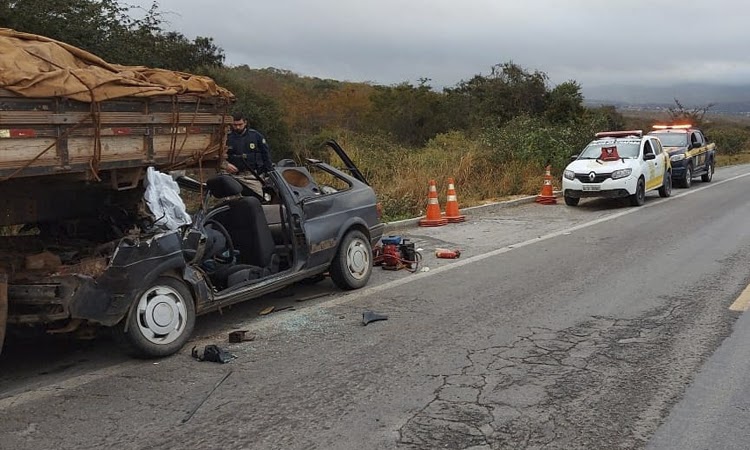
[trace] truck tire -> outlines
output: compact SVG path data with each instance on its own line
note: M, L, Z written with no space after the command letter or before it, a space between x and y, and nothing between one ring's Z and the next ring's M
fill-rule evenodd
M361 231L355 230L350 230L345 234L331 263L330 270L330 275L333 282L340 288L344 290L349 290L358 289L366 285L371 275L373 263L372 258L372 251L370 243L366 236Z
M144 358L164 357L174 354L182 348L192 333L196 319L194 300L193 296L185 283L175 277L161 276L142 292L136 298L130 312L115 331L115 338L134 356Z
M701 180L704 182L711 182L712 180L713 174L715 169L714 168L714 164L713 160L709 160L706 167L706 173L701 176Z
M645 180L641 177L638 181L635 193L629 197L630 202L631 206L642 206L645 202Z

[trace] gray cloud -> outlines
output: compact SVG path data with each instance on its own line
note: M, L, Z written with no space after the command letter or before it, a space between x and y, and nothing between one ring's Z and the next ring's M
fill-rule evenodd
M491 65L511 60L530 70L547 72L553 84L574 79L584 86L617 83L640 84L666 84L690 81L740 83L750 79L750 62L745 49L750 33L746 24L750 11L750 2L723 0L696 2L669 0L527 0L514 2L498 0L418 0L404 1L288 0L240 2L221 0L161 0L159 4L170 26L188 36L210 36L226 51L228 64L287 69L302 75L386 84L431 77L434 86L451 86L476 74L488 74ZM134 4L148 5L150 0L130 0Z

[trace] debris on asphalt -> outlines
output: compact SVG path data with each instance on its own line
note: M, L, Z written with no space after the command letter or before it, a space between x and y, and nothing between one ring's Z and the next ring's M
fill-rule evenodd
M430 268L428 267L423 267L421 271L422 272L429 272Z
M388 320L388 316L384 314L380 314L372 311L365 311L363 314L363 325L367 326L366 325L372 322L384 320Z
M237 330L229 333L228 335L228 339L230 343L238 343L246 341L251 341L256 338L256 334L247 334L249 330Z
M435 255L437 258L448 259L454 259L459 258L461 253L459 249L455 249L437 248L435 251Z
M189 421L195 413L205 402L213 393L232 373L231 369L230 371L221 378L214 386L202 399L188 414L182 421L183 424Z
M259 312L258 314L262 316L269 314L274 311L275 307L273 306L268 306Z
M206 346L203 351L201 356L194 346L192 349L192 356L199 361L206 361L222 363L222 364L227 363L236 358L236 356L226 351L215 345L211 344Z

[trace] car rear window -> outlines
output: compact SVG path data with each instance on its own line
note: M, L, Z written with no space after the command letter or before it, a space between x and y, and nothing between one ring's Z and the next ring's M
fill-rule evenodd
M687 133L682 132L672 133L668 133L653 133L651 134L657 136L665 147L679 147L687 145Z

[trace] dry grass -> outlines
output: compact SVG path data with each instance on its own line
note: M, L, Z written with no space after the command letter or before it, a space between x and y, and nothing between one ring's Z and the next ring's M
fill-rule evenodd
M444 208L449 177L454 179L460 207L474 206L514 196L538 194L543 183L544 169L534 165L513 161L501 166L490 163L492 150L466 138L462 133L451 133L439 136L420 149L400 147L386 142L372 142L348 134L337 139L360 169L366 172L368 180L374 188L383 207L384 220L389 221L423 215L426 207L430 180L435 180L441 208Z
M750 163L750 152L744 152L732 155L728 155L718 154L716 157L716 163L717 167L744 164Z

